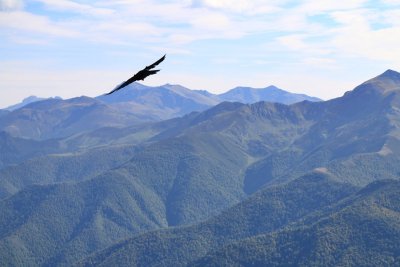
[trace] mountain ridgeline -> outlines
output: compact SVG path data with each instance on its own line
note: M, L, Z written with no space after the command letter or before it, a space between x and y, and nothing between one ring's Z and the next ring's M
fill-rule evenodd
M190 226L151 232L122 241L78 263L78 266L248 266L336 266L340 265L353 266L395 266L400 263L399 253L400 245L398 241L400 234L399 222L400 218L399 207L400 181L382 181L376 182L361 190L346 184L338 184L325 175L316 173L298 179L285 185L264 189L240 204L207 221Z
M110 95L103 95L95 98L81 97L63 100L59 98L53 98L45 99L32 96L27 98L21 103L8 107L0 116L0 130L8 132L11 136L40 140L70 136L79 133L105 127L123 127L140 123L157 121L179 117L194 111L203 111L223 101L236 101L244 103L254 103L260 101L278 102L287 104L305 100L316 101L321 99L287 92L272 86L262 89L247 88L233 89L224 94L218 95L212 94L205 91L191 90L182 86L168 84L156 87L151 87L135 83L125 88Z
M14 105L8 107L5 109L9 111L13 111L15 110L23 107L31 103L38 102L38 101L47 100L46 98L42 98L34 96L30 96L26 98L20 103L18 103ZM53 99L61 99L60 97L56 97ZM52 99L54 98L49 98Z
M400 120L400 73L389 70L339 97L328 101L303 101L290 104L269 102L245 103L259 100L254 91L243 95L242 102L221 102L204 91L187 91L178 86L165 86L187 100L179 102L177 97L168 98L166 87L150 91L138 83L135 90L121 90L105 100L103 96L93 99L84 97L68 100L56 99L36 102L0 116L0 121L8 130L3 135L1 149L14 157L0 156L0 265L5 266L317 266L397 266L400 262ZM148 110L140 115L125 99L134 99L135 106L153 110L154 105L186 114L180 117L154 122L147 118L155 115ZM239 98L241 88L232 91L229 98ZM194 102L189 101L193 95L203 95ZM186 109L195 106L202 112Z

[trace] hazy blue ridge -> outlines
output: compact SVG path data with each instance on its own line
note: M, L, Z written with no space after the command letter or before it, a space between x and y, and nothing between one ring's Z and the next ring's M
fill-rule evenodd
M307 100L317 101L318 99L291 93L272 87L258 90L250 88L246 90L257 96L250 100L243 94L242 98L235 93L235 97L231 98L227 94L223 97L198 90L191 90L182 86L168 84L156 87L151 87L135 83L111 95L103 95L93 98L83 96L64 100L57 97L44 99L33 96L26 98L22 102L7 108L9 114L3 111L0 115L0 129L7 132L16 137L42 140L46 139L66 137L82 132L95 130L104 127L125 127L140 123L164 120L184 115L196 111L203 111L223 101L237 101L247 103L253 103L261 100L274 102L291 103L298 101Z
M12 111L23 107L31 103L32 103L44 100L51 99L62 99L59 97L49 98L45 98L34 96L30 96L22 100L22 102L6 107L5 110Z
M314 102L321 101L321 99L315 97L311 97L303 94L290 93L279 88L275 86L270 86L263 88L239 87L229 90L228 92L217 95L218 99L226 101L246 103L253 103L261 101L275 102L279 103L288 104L292 104L298 102L305 101L305 100Z
M79 97L66 100L56 99L50 99L31 103L21 108L0 117L0 129L7 132L11 135L17 137L40 140L67 137L71 135L104 127L119 127L141 122L142 118L123 110L117 109L109 106L98 100L87 97Z

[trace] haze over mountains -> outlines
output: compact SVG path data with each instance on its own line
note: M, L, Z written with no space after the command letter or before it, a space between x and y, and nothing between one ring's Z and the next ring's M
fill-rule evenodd
M316 101L320 99L304 95L289 93L272 86L263 89L243 88L237 88L221 95L215 95L205 91L191 90L181 86L168 84L157 87L150 87L135 83L111 95L103 95L95 98L79 97L63 100L59 98L42 99L32 96L27 98L21 103L8 107L7 111L13 111L8 114L4 111L4 116L0 116L0 129L9 133L13 136L40 140L52 138L66 137L78 133L103 127L121 127L146 122L163 120L184 115L194 111L202 111L224 101L236 101L246 103L254 103L262 100L271 102L292 103L305 100Z
M5 110L12 111L18 109L31 103L37 102L39 101L46 100L46 98L42 98L34 96L30 96L26 98L20 103L18 103L14 105L8 106L10 107L5 108ZM59 97L54 97L54 99L62 99ZM50 99L52 99L51 97Z
M400 263L400 181L400 73L389 70L348 92L342 97L322 102L303 101L288 105L261 101L256 103L223 102L213 106L207 93L190 91L174 86L156 89L151 93L143 87L125 93L135 93L135 105L166 107L174 114L194 106L205 111L196 111L170 120L139 123L142 117L123 107L128 96L118 95L104 103L103 97L40 101L1 116L0 125L9 133L2 133L0 181L0 265L61 266L65 265L94 266L258 266L267 264L273 266L333 266L338 265L361 266L395 266ZM241 101L246 102L258 99L251 90ZM192 103L192 94L204 96ZM243 89L238 89L229 97L237 97ZM176 92L169 100L165 92ZM184 95L185 102L175 101Z

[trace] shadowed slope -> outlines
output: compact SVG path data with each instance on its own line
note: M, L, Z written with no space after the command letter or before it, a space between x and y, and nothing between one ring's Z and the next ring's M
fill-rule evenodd
M65 137L80 132L88 131L107 126L118 127L140 122L140 118L136 116L109 106L100 101L87 97L80 97L66 100L54 99L45 100L33 103L11 112L5 116L0 117L0 129L7 132L13 136L31 139L47 139Z
M307 101L288 106L282 104L262 102L250 105L224 102L204 112L190 114L184 117L152 125L144 131L152 130L151 134L127 162L88 181L70 185L36 186L25 189L4 201L4 225L16 218L30 218L30 214L41 214L33 220L22 220L20 225L10 227L1 240L3 245L2 254L9 255L25 263L31 260L37 264L42 261L48 264L69 263L112 244L116 240L162 227L198 223L245 199L249 195L270 185L286 183L314 170L330 175L336 180L363 186L371 181L388 178L398 179L399 168L398 129L399 91L396 86L396 78L390 77L391 89L387 91L376 85L383 77L378 77L340 98L325 102L313 103ZM54 188L51 202L46 202L48 206L30 206L31 197L50 194L46 188ZM77 218L82 218L81 222L65 223L64 238L47 234L46 229L58 229L53 232L61 231L58 222L68 222L75 212ZM105 194L99 197L105 201L92 204L82 202L75 210L73 195L78 199L87 199L100 193ZM122 142L140 133L140 129L131 133L125 129L116 140ZM53 204L55 210L71 210L70 216L56 211L46 218L45 208L51 210ZM37 243L29 242L33 229L37 229ZM99 217L82 215L84 207L90 208L89 214L98 214ZM25 215L19 214L21 206L31 207ZM128 226L114 226L125 219L129 221ZM45 254L35 250L42 247ZM75 252L74 247L83 248ZM17 197L26 194L26 198Z
M244 238L280 229L292 223L297 221L313 212L324 209L348 196L356 191L355 187L335 182L326 175L315 173L298 179L288 184L264 189L241 203L204 222L191 226L165 230L161 230L141 235L119 243L91 257L78 265L83 266L185 266L191 262L202 257L226 244Z
M312 221L300 222L287 229L242 240L211 252L205 257L197 262L194 266L326 266L398 266L400 262L400 245L398 241L400 237L400 183L396 181L379 181L370 185L331 211L318 219L314 217Z

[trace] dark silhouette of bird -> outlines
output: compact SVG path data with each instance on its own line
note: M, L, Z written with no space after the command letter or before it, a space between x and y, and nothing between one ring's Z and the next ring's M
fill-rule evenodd
M166 55L165 55L152 64L146 67L138 72L133 76L118 86L110 92L104 95L109 95L121 89L134 82L134 81L143 80L147 77L151 75L153 75L160 71L159 69L152 70L165 59Z

